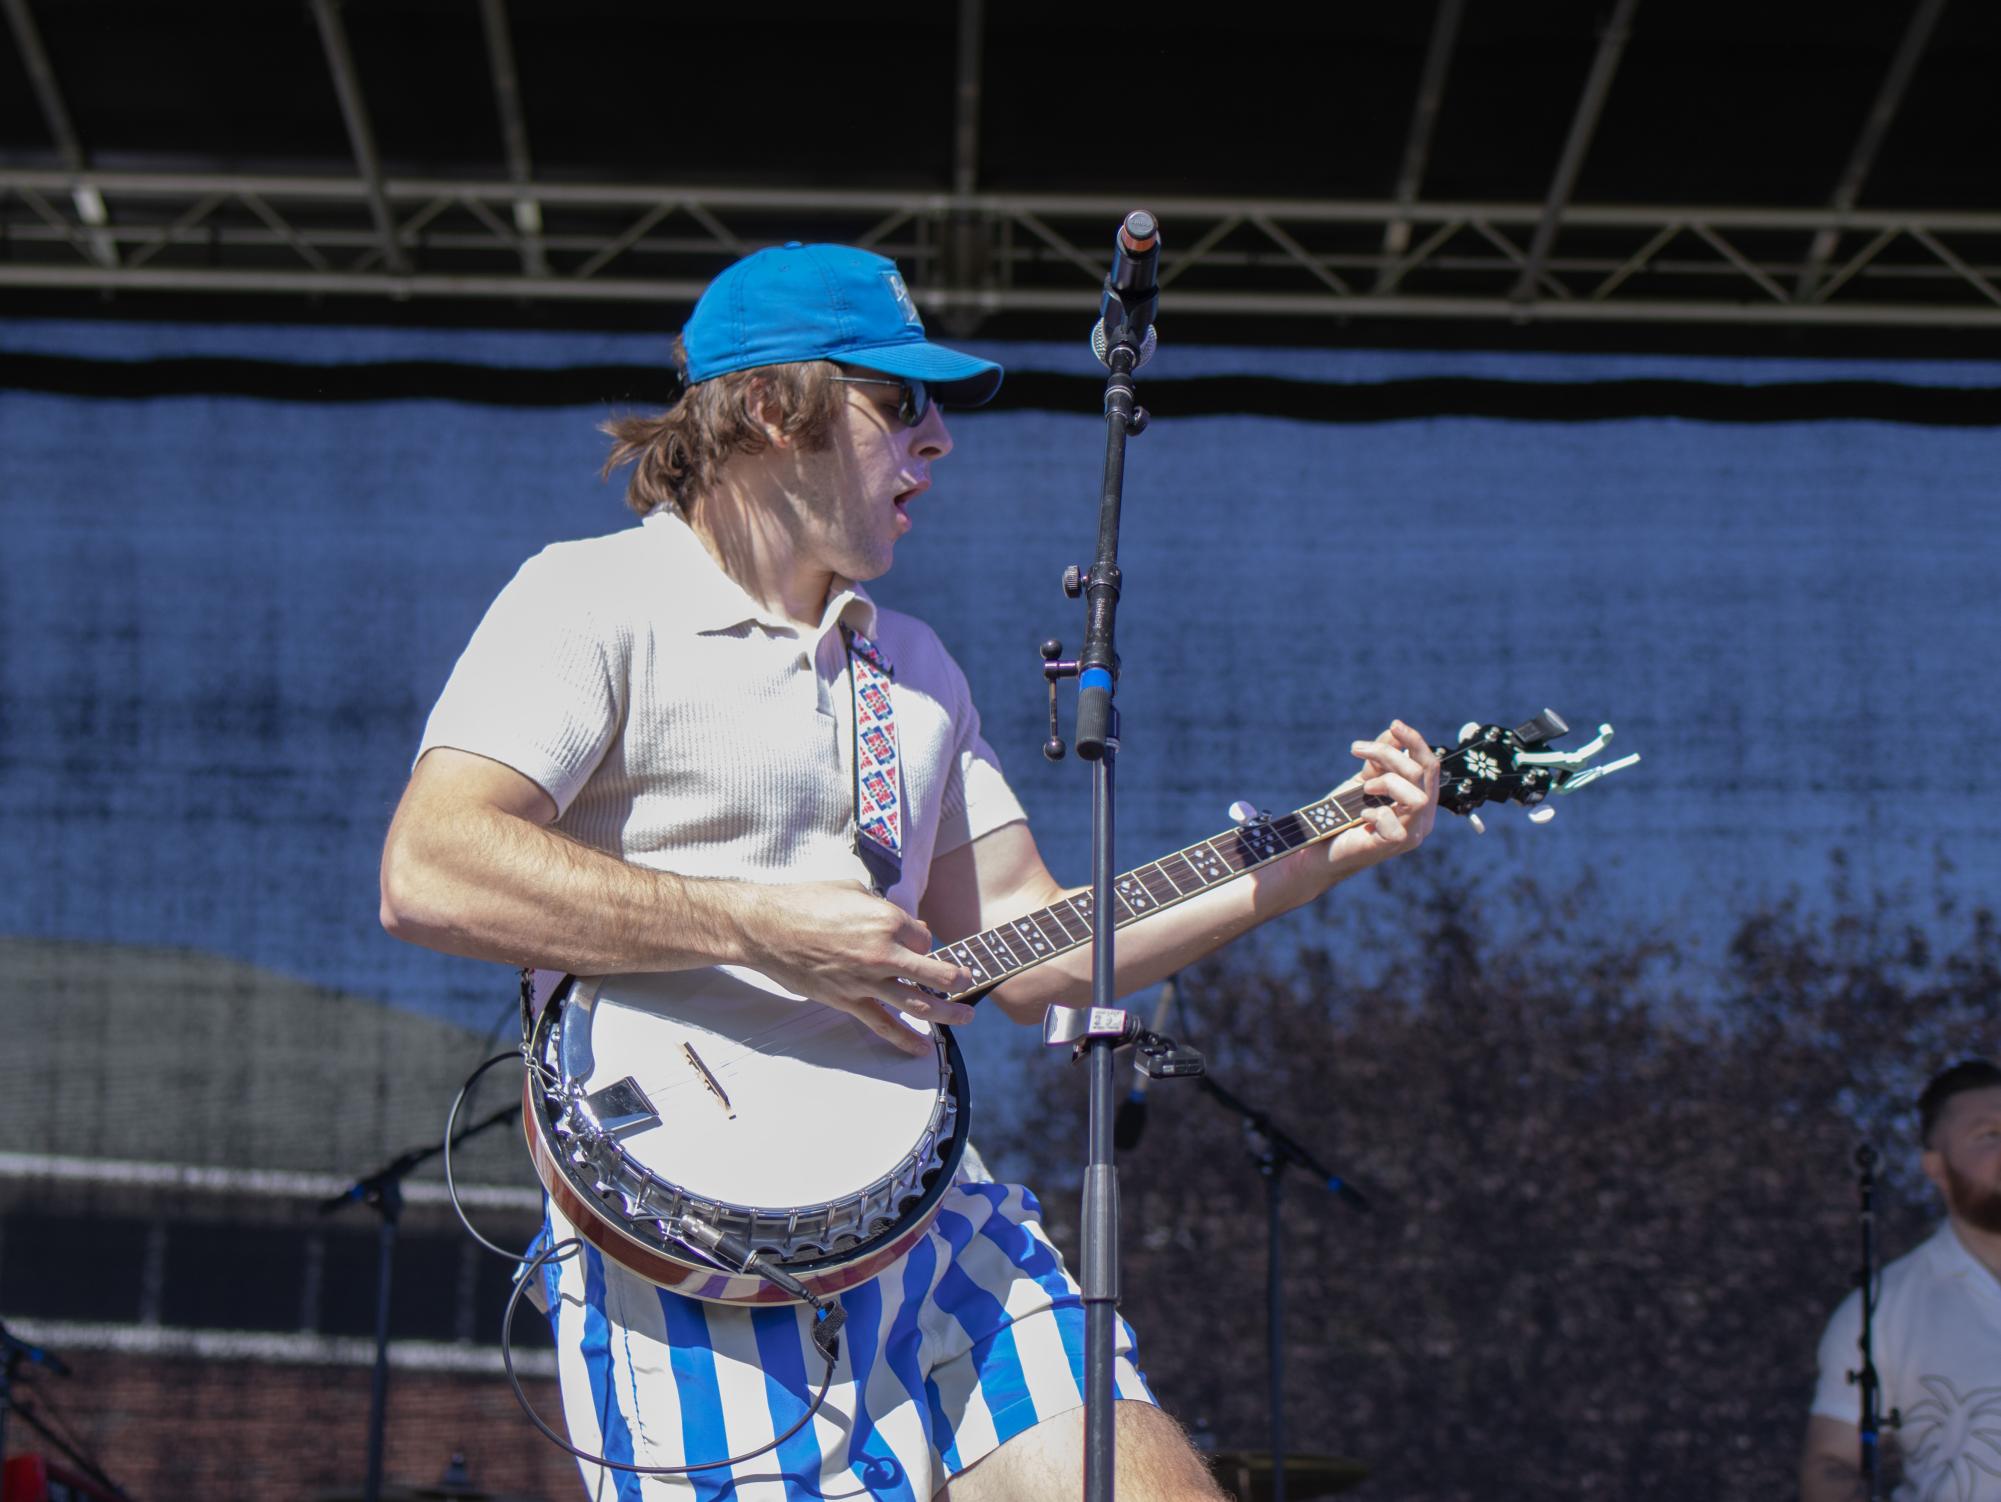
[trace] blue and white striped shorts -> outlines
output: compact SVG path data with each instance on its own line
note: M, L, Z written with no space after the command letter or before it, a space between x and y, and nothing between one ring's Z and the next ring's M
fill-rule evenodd
M580 1462L587 1493L600 1502L654 1502L658 1499L892 1498L926 1502L957 1473L1041 1420L1082 1406L1084 1310L1077 1287L1042 1229L1036 1199L1023 1187L962 1177L947 1192L928 1235L879 1277L839 1297L847 1318L829 1396L811 1424L774 1450L739 1464L682 1477L642 1477ZM768 1443L806 1411L826 1365L810 1341L811 1311L800 1305L748 1308L704 1303L662 1290L586 1246L579 1254L545 1267L542 1278L556 1337L563 1404L572 1445L616 1461L661 1466L718 1459ZM1132 1332L1120 1319L1115 1382L1119 1398L1155 1401L1134 1361ZM567 1238L571 1227L552 1209L545 1234Z

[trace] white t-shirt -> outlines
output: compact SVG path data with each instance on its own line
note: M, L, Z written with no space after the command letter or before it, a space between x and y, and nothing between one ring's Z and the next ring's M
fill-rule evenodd
M932 859L1024 815L984 738L965 677L929 627L909 616L877 607L859 587L839 580L818 628L804 631L756 603L720 569L679 515L657 511L640 525L608 536L553 545L526 562L494 602L463 653L428 721L420 752L444 745L498 760L542 786L559 810L554 827L581 842L657 870L755 881L868 880L853 843L852 699L840 624L845 621L877 643L894 667L893 702L903 786L904 874L888 897L913 914L921 901Z
M1902 1453L1904 1480L1893 1495L1900 1502L2001 1502L2001 1282L1967 1250L1947 1221L1922 1245L1883 1268L1872 1331L1873 1359L1880 1383L1879 1409L1886 1445L1893 1435ZM1860 1365L1861 1293L1852 1291L1831 1317L1819 1348L1819 1380L1811 1412L1859 1425L1860 1389L1845 1376ZM1901 1414L1901 1427L1892 1431L1888 1419L1893 1408Z

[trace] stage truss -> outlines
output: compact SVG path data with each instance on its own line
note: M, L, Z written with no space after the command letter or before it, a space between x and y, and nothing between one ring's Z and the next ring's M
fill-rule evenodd
M1103 231L1130 204L1087 196L737 190L632 184L509 183L323 177L0 170L0 186L13 206L0 228L0 286L227 294L687 303L725 262L806 223L816 235L880 249L905 264L922 303L963 328L996 314L1075 310L1104 273ZM1786 210L1703 206L1571 206L1524 289L1540 203L1315 202L1156 197L1149 205L1174 235L1161 273L1177 317L1467 319L2001 327L2001 214ZM1809 248L1825 235L1841 248L1809 282ZM1412 242L1400 253L1382 247L1400 225ZM391 230L374 222L378 194Z
M960 0L953 183L937 192L557 181L534 172L503 0L478 0L499 129L489 178L391 176L382 166L336 0L309 0L353 155L324 174L105 169L87 156L25 0L2 0L55 149L55 167L0 167L0 288L196 295L540 303L687 304L721 265L757 246L806 235L875 247L903 263L920 302L952 333L1005 332L1011 315L1073 312L1091 301L1105 266L1107 227L1135 203L1109 197L981 191L977 184L984 0ZM1601 29L1546 196L1534 202L1437 202L1421 196L1426 159L1465 0L1438 0L1393 196L1375 201L1156 196L1146 202L1168 230L1162 271L1174 316L1231 322L1455 321L1940 328L2001 328L2001 212L1860 209L1856 202L1945 2L1917 0L1831 198L1822 207L1576 203L1571 196L1629 37L1637 0L1617 0Z

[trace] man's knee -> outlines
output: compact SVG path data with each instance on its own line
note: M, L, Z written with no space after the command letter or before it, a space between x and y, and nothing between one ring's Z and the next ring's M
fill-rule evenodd
M1136 1473L1131 1479L1137 1497L1153 1497L1222 1502L1227 1498L1214 1479L1205 1458L1194 1449L1181 1425L1163 1410L1146 1402L1118 1402L1116 1477L1121 1489L1128 1484L1127 1457L1131 1455Z
M1030 1502L1067 1502L1077 1494L1083 1456L1084 1410L1080 1408L1050 1418L1014 1437L953 1479L938 1495L939 1502ZM1223 1502L1224 1496L1176 1420L1150 1403L1122 1400L1116 1404L1115 1491L1121 1502Z

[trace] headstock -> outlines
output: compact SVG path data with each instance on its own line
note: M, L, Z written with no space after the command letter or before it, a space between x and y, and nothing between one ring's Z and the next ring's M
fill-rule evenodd
M1440 805L1451 812L1470 816L1477 831L1485 829L1475 810L1490 802L1514 802L1532 807L1531 820L1541 824L1554 816L1554 808L1540 807L1553 794L1570 794L1609 774L1639 762L1638 753L1598 766L1589 765L1605 748L1614 733L1610 724L1601 724L1596 737L1571 752L1548 749L1551 743L1570 732L1565 720L1547 708L1532 719L1512 729L1472 721L1462 727L1455 748L1434 747L1441 760Z

